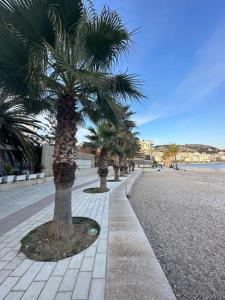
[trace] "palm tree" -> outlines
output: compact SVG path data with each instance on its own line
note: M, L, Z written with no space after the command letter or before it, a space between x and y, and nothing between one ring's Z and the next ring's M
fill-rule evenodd
M113 136L112 141L112 146L110 149L110 154L113 159L113 166L115 175L114 180L114 181L118 181L119 179L119 170L120 170L122 174L120 174L123 178L124 165L120 166L121 160L123 165L124 161L124 158L128 160L128 163L129 171L134 171L135 164L134 162L134 158L138 151L139 151L139 147L140 147L138 142L139 140L136 132L126 132L126 136L125 134L122 130L117 128L116 134Z
M135 113L129 111L129 106L125 106L123 110L123 117L122 117L120 122L117 127L117 134L118 142L117 142L120 148L119 154L119 158L120 176L124 177L123 176L128 173L128 164L126 152L126 149L128 149L130 141L133 135L133 130L136 126L134 121L131 120L131 116Z
M166 166L170 166L171 164L171 154L169 150L167 149L163 152L162 159Z
M132 171L134 171L135 165L134 159L136 155L140 149L139 140L137 136L137 132L131 132L129 136L129 144L128 142L125 151L127 159L128 157L128 162L129 172Z
M173 164L173 169L174 167L177 171L178 169L178 168L176 156L178 154L179 150L179 149L178 145L174 144L170 144L168 148L168 150L171 156Z
M105 7L99 15L90 7L86 9L81 1L69 0L65 1L55 0L32 0L28 1L22 0L0 0L0 13L3 24L0 29L0 86L10 94L23 96L25 104L32 108L35 102L37 109L41 102L53 99L57 102L57 121L53 167L54 181L56 189L53 231L50 236L61 237L69 237L73 232L71 208L71 192L75 177L76 163L76 138L77 126L76 121L78 113L85 108L91 108L104 112L104 116L116 120L115 112L120 98L139 98L143 96L135 82L135 78L126 74L112 74L111 67L129 46L131 34L127 31L117 13Z
M18 104L18 102L13 99L7 98L4 94L0 94L0 144L7 144L15 146L18 150L23 150L24 156L28 159L32 161L36 159L36 156L34 147L36 143L34 139L35 135L39 137L36 130L41 129L40 123L32 117L34 116L28 116L22 104Z
M35 103L37 108L40 103L52 99L56 101L57 112L56 116L57 120L53 167L54 181L56 189L54 215L51 236L58 238L63 237L68 238L73 232L71 205L72 188L75 178L75 173L77 117L82 109L90 112L90 108L99 112L106 118L116 121L119 99L138 99L142 97L135 77L124 73L112 74L112 67L123 53L128 49L131 39L131 35L124 26L117 12L111 11L106 7L98 14L90 4L88 8L80 0L16 0L0 0L1 27L0 32L0 86L9 93L23 96L24 103L33 109Z
M120 167L119 160L119 156L122 152L123 150L120 146L119 140L118 139L117 132L116 132L112 139L112 145L110 149L110 155L113 161L114 177L114 182L119 181L119 173Z
M114 182L119 181L119 155L116 153L114 158L113 161L114 177L114 181L116 181Z
M83 146L86 147L96 150L94 152L99 154L98 165L98 174L100 178L100 192L104 192L108 191L107 185L108 165L108 153L112 146L113 141L113 137L115 134L115 129L106 124L101 124L95 129L91 127L89 130L91 134L86 136L86 138L90 141L84 143Z

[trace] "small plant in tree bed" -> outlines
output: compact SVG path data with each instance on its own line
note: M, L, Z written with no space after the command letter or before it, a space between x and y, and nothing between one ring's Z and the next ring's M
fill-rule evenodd
M113 179L109 180L106 181L110 182L120 182L122 180L116 180Z
M99 187L95 188L90 188L83 190L83 192L88 193L94 193L92 194L99 193L104 193L109 191L109 189L104 189L104 190L99 188Z
M53 221L45 223L28 233L21 241L21 247L20 251L25 254L27 258L32 259L38 261L57 261L74 255L79 253L90 246L96 240L98 236L100 231L100 227L97 222L91 219L80 217L73 217L74 234L67 238L54 238L48 235L49 227L54 225Z

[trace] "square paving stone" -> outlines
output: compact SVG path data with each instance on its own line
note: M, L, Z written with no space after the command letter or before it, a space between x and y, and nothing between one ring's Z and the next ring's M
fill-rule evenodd
M24 293L23 291L12 291L14 292L10 292L4 300L20 300L22 297Z
M8 277L0 286L0 292L1 290L0 296L0 300L4 299L5 297L10 291L19 279L18 277Z
M28 289L27 290L22 298L22 300L36 300L41 292L45 284L45 282L32 282Z
M96 254L95 262L94 267L93 274L93 278L105 278L106 270L106 254Z
M17 286L14 286L13 290L27 290L29 286L42 267L44 264L44 262L34 262L31 266L26 272L20 279L16 285Z
M35 278L34 281L47 281L49 278L56 265L56 262L47 262L47 264L46 262L40 271Z
M90 294L88 300L104 300L105 298L105 279L93 279L91 285Z
M74 293L73 291L72 299L80 300L81 299L88 299L88 297L91 281L92 273L90 272L80 272L78 276L77 282L75 286Z
M72 292L58 292L54 300L71 300Z
M54 299L59 287L62 280L62 277L50 277L40 295L38 299L39 300L52 300Z
M91 271L93 270L94 262L94 257L84 257L81 267L80 271Z
M76 283L79 271L78 269L68 269L65 274L61 283L60 288L59 286L59 291L66 292L66 291L70 291L72 292L74 290L75 284Z

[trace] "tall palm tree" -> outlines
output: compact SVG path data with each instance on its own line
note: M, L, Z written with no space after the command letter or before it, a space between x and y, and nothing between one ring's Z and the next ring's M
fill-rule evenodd
M36 131L41 128L41 124L31 116L28 116L22 104L18 104L16 100L7 98L4 94L0 94L0 144L6 145L4 144L14 145L18 149L23 150L24 155L27 159L31 160L35 160L36 156L34 147L36 143L34 139L35 136L39 136Z
M177 144L170 144L168 147L168 151L170 154L172 160L173 168L175 168L177 170L179 169L177 163L177 159L176 157L179 151L179 148Z
M167 148L163 153L162 158L163 161L166 167L167 165L168 167L171 166L171 153Z
M112 145L110 149L110 154L112 158L113 156L113 166L115 175L114 180L114 181L118 181L119 179L119 169L120 171L120 176L122 176L123 178L124 165L120 166L121 162L128 165L129 171L134 171L134 158L137 153L139 150L139 144L138 142L139 140L137 136L137 132L128 131L124 132L121 128L117 128L116 133L113 135L112 140Z
M95 129L91 127L90 129L89 127L90 134L85 137L90 141L83 143L83 147L87 147L95 150L95 153L99 153L98 166L98 174L100 178L100 192L104 192L108 191L107 185L108 165L108 154L112 146L113 142L113 136L114 136L116 132L114 128L109 126L108 124L101 124Z
M77 115L81 109L87 108L87 112L91 109L100 112L104 117L115 121L117 117L119 99L138 99L142 97L140 90L135 77L124 73L113 74L111 70L120 57L129 47L131 39L131 35L122 22L117 12L111 11L106 7L98 14L90 4L87 8L81 0L0 0L0 16L1 20L0 33L0 87L9 94L23 96L24 102L30 110L38 109L40 104L52 99L56 101L57 111L57 120L53 168L54 178L56 190L54 216L51 236L68 238L73 232L71 208L71 199L72 187L75 178L76 162L76 149Z
M120 142L116 131L116 133L113 137L112 143L112 147L110 149L110 155L113 160L114 177L114 181L119 181L119 168L120 170L119 156L122 152L123 150L120 145Z
M134 171L135 165L134 159L136 155L140 149L139 142L139 140L137 136L138 133L136 132L130 132L129 137L129 143L127 143L125 151L126 156L128 159L128 163L129 171Z
M133 136L133 130L136 126L134 121L131 120L131 117L134 113L129 110L129 106L125 106L123 109L123 116L120 121L117 127L117 136L119 148L120 150L118 154L119 156L119 160L120 176L124 177L123 176L128 173L128 163L127 159L126 150L129 146L130 140Z

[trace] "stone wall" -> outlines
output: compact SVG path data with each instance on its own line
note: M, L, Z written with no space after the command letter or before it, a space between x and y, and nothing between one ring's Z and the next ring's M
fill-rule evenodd
M45 172L46 176L52 176L53 174L52 170L53 156L54 146L48 145L48 144L42 146L42 156L41 163L43 172ZM80 169L87 168L91 168L95 167L95 156L92 154L91 154L79 152L77 154L77 161L76 159L77 167Z

